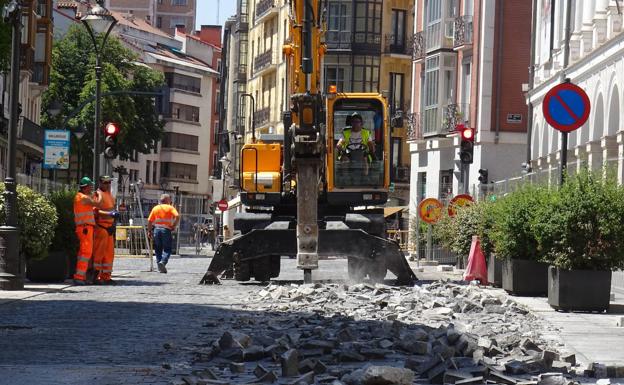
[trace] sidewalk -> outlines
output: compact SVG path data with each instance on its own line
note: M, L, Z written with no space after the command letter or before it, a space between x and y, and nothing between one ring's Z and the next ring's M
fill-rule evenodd
M609 312L600 314L596 313L564 312L556 311L549 306L547 297L531 297L509 296L515 301L525 306L535 314L551 324L553 333L557 332L566 345L566 347L576 354L577 361L586 365L595 362L610 365L624 366L624 327L617 327L617 321L624 316L624 293L614 290L615 299L611 301ZM419 279L426 280L446 279L453 280L462 280L463 270L455 268L451 271L445 272L439 271L437 266L421 266L425 271L416 273ZM503 295L508 295L503 289L491 288ZM416 262L410 261L410 266L416 271Z

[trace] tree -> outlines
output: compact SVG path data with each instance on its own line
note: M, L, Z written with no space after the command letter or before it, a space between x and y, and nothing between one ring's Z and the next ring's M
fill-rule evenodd
M92 41L87 31L81 25L73 25L62 39L56 41L52 54L52 67L49 87L43 97L43 111L47 111L47 107L54 99L62 103L61 113L54 118L45 114L41 117L43 126L50 128L59 128L70 113L95 95L95 54ZM159 119L154 107L154 97L121 94L101 98L102 116L101 121L103 126L108 122L119 123L121 130L118 138L117 147L120 159L124 160L130 158L133 152L149 153L162 136L164 122ZM102 55L102 94L111 91L155 91L164 84L164 77L162 73L136 63L139 57L122 44L119 39L110 35ZM86 127L86 133L83 140L88 147L93 148L93 139L94 103L89 103L74 117L69 120L67 128ZM87 158L83 165L85 170L92 161L92 152L85 151Z
M0 17L0 72L8 71L9 67L10 56L11 46L11 26L5 22L3 17ZM8 0L0 0L0 11L4 9L4 7L8 2Z

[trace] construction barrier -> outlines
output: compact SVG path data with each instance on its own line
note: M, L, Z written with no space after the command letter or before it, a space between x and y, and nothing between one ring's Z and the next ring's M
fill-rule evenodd
M122 257L147 258L151 255L150 249L150 245L146 242L144 234L144 228L141 226L116 226L115 249L115 257Z

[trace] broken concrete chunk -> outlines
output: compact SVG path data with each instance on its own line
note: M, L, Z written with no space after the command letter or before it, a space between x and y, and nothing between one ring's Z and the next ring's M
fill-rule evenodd
M246 361L257 361L263 359L266 355L267 353L264 348L256 345L255 345L243 350L243 360Z
M295 349L291 349L282 354L281 359L282 376L287 377L297 376L299 373L299 352Z
M229 368L231 373L235 374L244 373L245 371L245 364L243 363L230 362L228 365Z
M464 385L481 384L485 382L483 377L479 376L480 377L474 377L466 379L456 381L455 384L458 385Z
M414 372L409 369L392 367L393 366L369 366L359 373L360 377L356 380L363 385L412 385L414 378Z
M302 375L294 381L289 384L296 385L310 385L314 383L315 379L315 372L314 374L313 370Z
M256 377L259 378L263 377L266 374L270 371L263 366L259 364L258 364L254 370L253 372Z

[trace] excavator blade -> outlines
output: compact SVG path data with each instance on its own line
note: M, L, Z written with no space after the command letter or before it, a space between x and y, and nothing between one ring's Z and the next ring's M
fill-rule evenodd
M404 285L412 285L417 281L417 277L411 269L403 253L395 242L369 234L359 229L340 228L319 230L318 254L320 258L327 257L344 257L348 259L349 275L351 279L360 280L367 276L374 281L380 281L385 277L387 269L397 277L397 284ZM221 243L215 254L201 283L218 283L218 275L231 268L233 264L247 263L256 259L272 256L297 256L297 246L296 233L295 229L281 228L278 223L274 223L265 229L254 229L248 233Z

